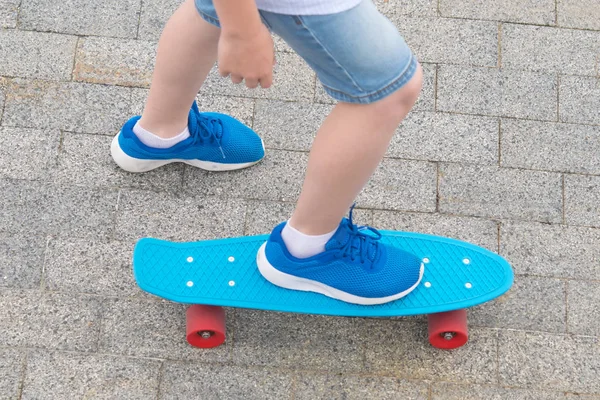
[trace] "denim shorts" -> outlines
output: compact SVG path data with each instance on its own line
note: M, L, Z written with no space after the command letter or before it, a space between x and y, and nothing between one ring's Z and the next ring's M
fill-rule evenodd
M259 10L263 21L270 30L279 36L304 59L316 73L326 92L335 99L343 102L367 104L380 100L396 91L408 82L416 72L418 63L415 57L394 25L378 11L372 0L363 0L359 5L346 11L328 15L285 15ZM196 7L203 18L210 23L220 27L219 22L212 0L195 0Z

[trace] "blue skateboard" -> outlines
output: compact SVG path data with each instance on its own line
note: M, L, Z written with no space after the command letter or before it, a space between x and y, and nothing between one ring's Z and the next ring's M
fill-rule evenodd
M191 345L204 348L218 346L225 341L225 314L222 307L235 307L297 313L357 317L383 317L428 314L429 340L433 346L447 349L459 347L466 343L468 338L465 309L494 299L509 290L513 281L513 272L507 261L498 255L480 247L454 239L422 234L393 231L380 231L383 236L381 240L407 250L421 258L425 266L423 278L418 287L406 297L386 304L365 306L347 303L315 293L290 290L274 286L259 274L256 263L257 250L268 239L265 235L181 243L148 238L139 239L135 247L133 257L133 273L140 288L152 294L173 301L193 305L187 309L187 340Z

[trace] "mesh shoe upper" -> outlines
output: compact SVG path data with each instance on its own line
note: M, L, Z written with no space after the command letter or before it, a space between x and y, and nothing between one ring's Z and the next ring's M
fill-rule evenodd
M380 242L381 235L374 228L358 227L353 224L351 219L344 218L334 235L326 245L326 251L307 259L297 259L288 252L280 234L286 223L279 224L272 232L265 248L265 255L270 264L278 270L287 274L319 282L352 295L368 298L378 298L392 296L410 289L420 280L421 260L412 254Z
M119 146L130 157L141 159L164 160L172 159L191 160L195 159L217 163L228 164L249 163L261 160L264 156L264 149L261 138L250 128L228 115L217 113L200 113L194 101L188 117L188 128L190 132L190 137L167 149L158 149L147 146L141 142L133 132L133 128L140 117L133 117L124 125L119 136Z

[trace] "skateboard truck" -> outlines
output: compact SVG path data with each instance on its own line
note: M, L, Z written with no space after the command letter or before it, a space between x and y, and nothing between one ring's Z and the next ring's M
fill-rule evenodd
M448 341L453 339L455 337L456 333L454 332L444 332L443 335L444 339Z
M215 334L213 331L200 331L202 332L198 332L198 335L202 337L202 339L208 340L209 339Z

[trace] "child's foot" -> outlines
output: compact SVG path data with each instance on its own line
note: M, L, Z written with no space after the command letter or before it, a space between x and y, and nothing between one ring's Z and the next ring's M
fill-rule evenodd
M138 138L133 129L140 117L133 117L126 123L112 141L111 150L112 157L119 166L128 172L145 172L173 162L182 162L203 169L213 171L222 171L239 169L251 166L259 162L264 156L264 146L260 137L250 128L228 115L217 113L200 113L195 100L188 116L188 123L189 137L168 148L158 148L147 146Z
M420 259L413 255L402 250L379 242L381 234L374 229L353 225L351 213L349 219L344 218L337 230L325 246L325 251L309 258L296 258L290 254L282 238L281 233L286 223L282 223L274 229L268 240L259 250L257 260L259 270L266 279L275 285L290 289L315 292L350 303L369 305L381 304L395 300L405 296L417 287L423 275L424 267Z

